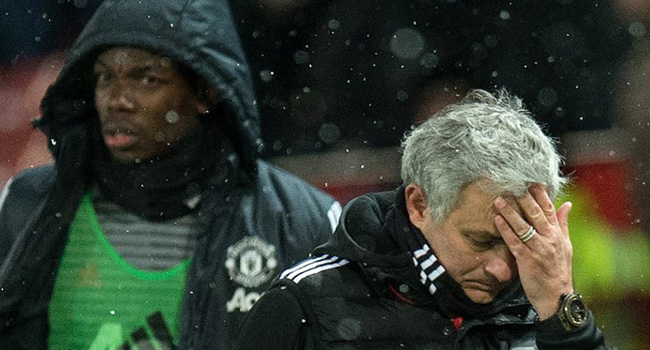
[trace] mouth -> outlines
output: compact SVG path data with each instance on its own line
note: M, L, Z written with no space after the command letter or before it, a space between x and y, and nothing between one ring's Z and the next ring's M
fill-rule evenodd
M137 140L136 136L130 128L126 127L112 126L107 125L102 128L102 133L104 141L106 145L109 149L117 150L121 150L126 149L132 146Z
M500 286L495 285L493 284L480 282L478 281L470 281L472 282L468 282L464 283L464 287L468 289L471 289L491 294L496 294L501 289Z

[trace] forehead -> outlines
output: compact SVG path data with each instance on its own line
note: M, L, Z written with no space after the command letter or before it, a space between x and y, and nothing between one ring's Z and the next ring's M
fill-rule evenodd
M173 69L174 67L172 60L166 57L163 57L144 49L129 47L114 47L102 51L98 56L95 62L103 65L123 67L134 66L149 66L152 68L166 68Z
M454 221L456 225L469 229L477 229L486 230L494 226L494 218L497 214L494 204L497 195L487 190L484 184L473 183L469 185L460 193L456 207L450 214L448 218ZM505 200L519 212L521 212L520 208L513 196L502 196Z

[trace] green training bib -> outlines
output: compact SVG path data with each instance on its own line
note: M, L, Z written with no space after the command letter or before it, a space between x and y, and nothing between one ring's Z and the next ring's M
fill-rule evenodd
M175 349L177 344L182 300L186 275L190 259L170 269L162 271L143 271L132 266L117 253L106 237L98 221L88 193L83 199L70 228L70 232L59 269L49 310L49 317L51 329L48 341L51 350L88 349L94 350L149 349Z

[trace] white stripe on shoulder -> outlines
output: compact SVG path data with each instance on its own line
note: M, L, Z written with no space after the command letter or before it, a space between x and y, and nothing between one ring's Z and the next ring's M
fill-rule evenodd
M338 225L339 219L341 215L342 211L342 207L340 203L336 200L331 206L328 211L327 214L332 230L332 232L334 232Z
M349 263L349 261L336 256L323 255L319 257L309 259L283 272L280 276L281 279L289 279L296 283L300 282L304 278L314 274L320 273L320 272L336 268L343 266Z
M0 210L1 210L8 195L10 186L13 181L13 178L12 178L8 180L0 194Z
M282 272L280 276L281 279L286 278L290 274L303 268L311 264L316 263L320 261L329 257L329 255L324 255L319 257L311 258L307 259L288 269Z
M345 259L340 259L339 257L339 260L335 263L324 265L318 267L304 272L292 279L295 283L298 283L303 279L309 276L328 270L334 269L345 265L349 263L349 261Z

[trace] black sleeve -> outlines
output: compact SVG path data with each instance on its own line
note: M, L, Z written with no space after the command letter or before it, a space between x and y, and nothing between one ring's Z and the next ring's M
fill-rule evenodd
M35 219L40 207L45 200L54 181L54 172L52 166L45 166L37 168L28 169L18 174L7 183L0 194L0 266L9 253L17 236L22 229L32 223Z
M304 341L304 327L305 317L297 298L287 288L277 287L269 290L258 300L246 316L232 350L302 350Z
M536 342L539 350L607 350L602 333L597 327L592 313L588 312L588 322L581 327L570 331L559 331L549 330L544 322L537 323Z

